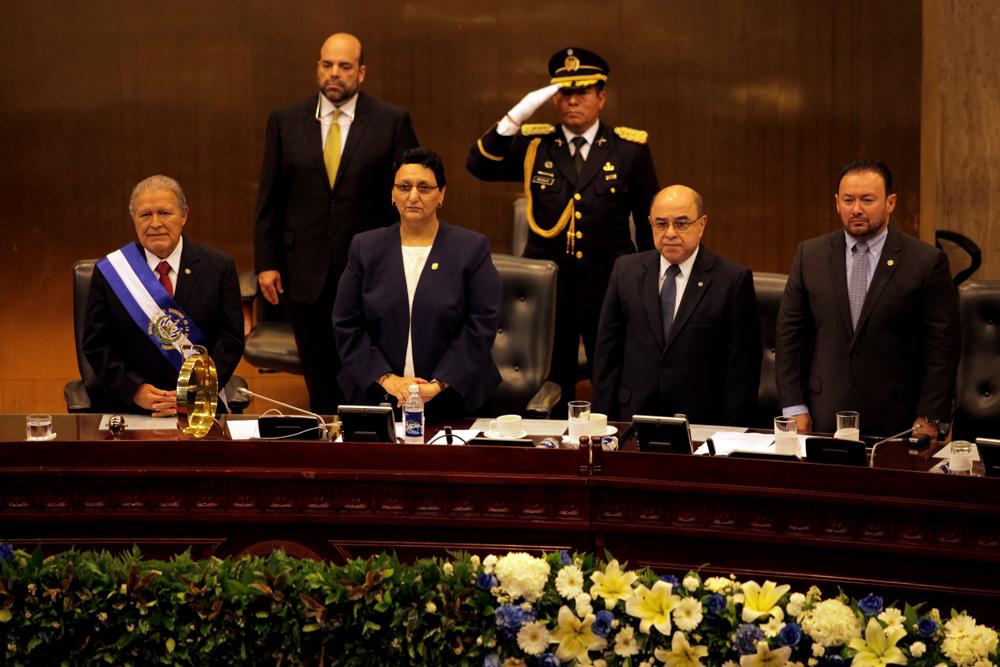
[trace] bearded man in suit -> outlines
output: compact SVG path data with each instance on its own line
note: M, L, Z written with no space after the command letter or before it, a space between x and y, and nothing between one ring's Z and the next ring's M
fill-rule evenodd
M346 264L349 245L355 233L392 224L396 219L390 200L393 158L418 143L407 111L377 100L359 91L366 74L362 43L352 35L337 32L322 44L316 72L319 94L272 112L268 121L258 194L255 234L255 267L261 292L267 301L276 305L283 294L287 297L288 308L313 412L332 414L343 399L336 380L340 367L331 320L338 281Z

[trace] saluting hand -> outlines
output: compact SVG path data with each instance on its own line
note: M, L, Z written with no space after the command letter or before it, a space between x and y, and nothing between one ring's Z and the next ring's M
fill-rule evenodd
M506 114L514 124L519 125L530 118L537 110L559 90L560 84L551 84L543 88L530 92Z

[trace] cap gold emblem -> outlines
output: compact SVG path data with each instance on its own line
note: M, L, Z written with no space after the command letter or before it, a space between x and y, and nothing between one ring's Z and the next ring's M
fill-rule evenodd
M580 63L579 59L570 53L564 61L564 67L566 71L573 72L579 69Z

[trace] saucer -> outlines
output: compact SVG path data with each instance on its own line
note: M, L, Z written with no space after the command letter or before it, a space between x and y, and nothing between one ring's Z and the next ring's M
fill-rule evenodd
M57 437L57 433L53 432L48 435L44 437L36 438L26 438L26 442L33 442L52 441Z
M484 433L485 437L489 439L520 439L527 436L527 431L523 430L514 434L503 434L497 431L486 430Z
M588 435L588 437L604 437L613 435L617 432L617 428L613 426L607 425L603 433L599 435ZM562 436L562 439L571 442L578 443L578 439L572 438L567 434L567 435Z

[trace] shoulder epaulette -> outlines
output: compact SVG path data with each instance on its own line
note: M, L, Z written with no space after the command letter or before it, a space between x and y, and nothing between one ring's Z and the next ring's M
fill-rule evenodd
M641 130L625 127L615 127L614 131L616 135L625 140L640 144L646 144L648 139L648 132Z
M523 124L521 127L521 134L525 136L534 136L550 134L555 132L555 128L552 124L542 123L537 124Z

